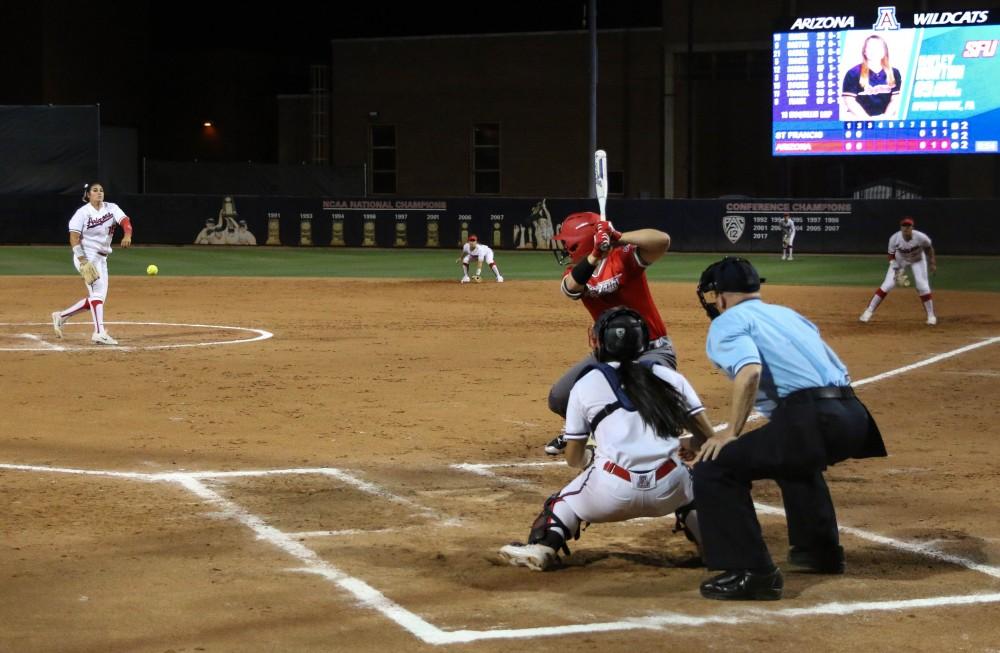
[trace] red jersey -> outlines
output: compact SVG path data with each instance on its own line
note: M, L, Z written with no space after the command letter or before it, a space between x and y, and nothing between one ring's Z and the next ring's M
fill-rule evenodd
M638 312L648 324L650 340L655 340L667 334L666 328L651 296L645 271L646 265L639 260L638 248L630 244L619 248L613 248L599 264L592 276L588 281L586 289L579 295L566 294L575 299L580 299L595 320L606 310L613 307L623 305ZM566 275L570 274L571 268L567 268Z

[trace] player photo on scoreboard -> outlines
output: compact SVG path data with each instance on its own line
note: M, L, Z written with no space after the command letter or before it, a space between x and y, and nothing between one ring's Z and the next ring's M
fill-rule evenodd
M905 97L904 86L913 82L908 77L913 49L914 32L910 30L877 32L853 30L844 32L841 42L840 63L841 96L840 101L840 121L877 120L896 120L906 116L902 105Z

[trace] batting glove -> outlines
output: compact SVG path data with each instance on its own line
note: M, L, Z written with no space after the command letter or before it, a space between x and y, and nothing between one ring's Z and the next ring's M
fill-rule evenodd
M605 222L601 223L606 231L610 237L612 243L616 242L620 240L622 236L622 232L615 229L613 225L609 220Z
M594 236L594 243L592 253L593 256L599 259L604 257L611 247L611 239L609 234L598 227L598 229Z

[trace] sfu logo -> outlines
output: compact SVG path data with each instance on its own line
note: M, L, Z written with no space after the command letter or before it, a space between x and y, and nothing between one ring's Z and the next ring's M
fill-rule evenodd
M989 58L994 57L997 51L998 44L998 40L973 40L966 42L964 50L962 54L963 58Z

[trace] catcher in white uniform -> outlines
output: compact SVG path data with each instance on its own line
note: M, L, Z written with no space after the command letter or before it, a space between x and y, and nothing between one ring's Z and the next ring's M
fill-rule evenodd
M468 241L463 247L462 255L455 261L461 263L463 268L463 276L460 283L467 283L471 281L480 282L483 262L487 264L493 272L497 281L502 283L504 279L495 263L493 250L488 246L479 243L476 235L472 234L468 236ZM469 266L471 261L475 261L477 269L474 276L470 279Z
M859 318L861 322L869 322L878 306L890 291L898 285L909 286L911 282L907 272L913 275L913 283L926 311L926 324L933 326L937 324L928 274L936 272L936 258L931 239L924 233L914 229L914 220L907 216L900 221L900 230L890 237L888 248L889 266L884 280L873 296L868 306Z
M566 461L570 466L584 470L562 490L548 498L530 530L528 544L514 543L500 548L499 558L509 564L543 571L559 564L558 550L568 553L567 539L578 539L581 522L597 523L622 521L640 517L657 517L676 513L678 529L696 544L700 539L690 472L681 459L694 457L682 451L678 437L686 427L691 431L698 446L714 433L698 396L683 375L664 365L636 361L649 342L648 328L640 314L621 305L603 312L589 336L597 363L584 370L571 390L566 418ZM585 446L592 435L596 444L595 448Z
M116 204L104 202L104 188L100 182L85 185L83 199L86 204L75 212L69 223L69 243L72 249L74 266L84 279L89 295L62 311L53 312L51 317L54 330L59 339L63 337L63 327L72 315L89 309L94 325L94 331L91 337L93 343L103 345L118 345L117 341L107 333L104 323L104 309L108 288L108 271L107 258L111 252L111 243L117 225L121 225L124 231L120 246L127 248L132 244L132 228L130 220Z

